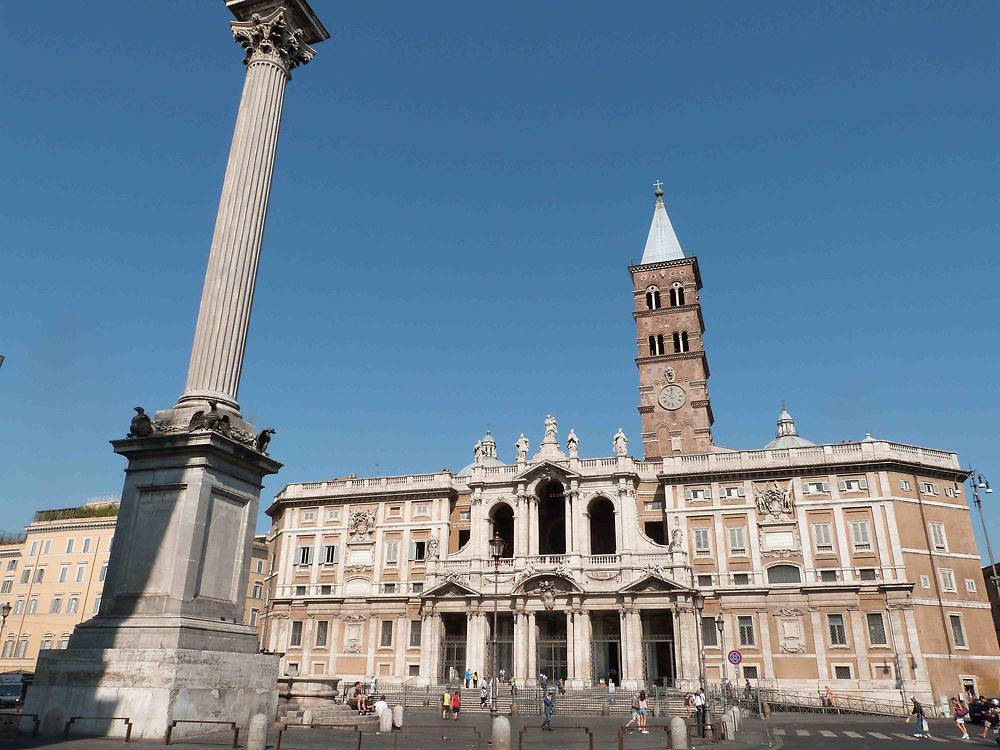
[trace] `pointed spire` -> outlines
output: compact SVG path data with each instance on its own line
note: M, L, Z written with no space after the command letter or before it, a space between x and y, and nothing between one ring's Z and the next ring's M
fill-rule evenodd
M680 259L685 257L666 211L663 199L662 181L657 180L655 184L656 203L654 209L654 214L640 265Z

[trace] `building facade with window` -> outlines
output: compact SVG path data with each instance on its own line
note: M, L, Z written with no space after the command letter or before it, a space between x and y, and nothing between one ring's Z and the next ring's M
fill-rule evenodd
M574 430L560 441L556 419L548 417L536 452L522 433L508 462L501 461L490 433L475 445L473 463L461 470L391 477L353 477L287 485L267 511L274 522L268 538L274 568L265 647L283 654L282 667L287 673L356 679L366 675L436 685L471 670L491 674L493 611L496 603L498 666L524 686L543 674L576 687L602 684L694 686L702 679L760 680L813 694L829 685L837 692L937 700L965 689L993 694L999 691L1000 659L962 483L966 476L955 453L871 438L819 446L799 435L791 415L782 407L775 439L760 449L734 450L713 443L698 262L681 251L659 192L642 262L630 268L635 311L642 458L631 457L623 430L607 440L608 450L586 459ZM504 544L500 558L491 557L489 540L498 535ZM734 649L743 657L738 667L726 660Z
M0 673L18 670L33 672L39 650L65 648L75 625L96 615L100 605L109 554L116 527L118 508L118 500L100 500L78 507L38 511L22 536L0 543L0 603L10 603L11 610L0 636ZM246 609L246 622L254 624L265 603L264 587L267 579L267 548L262 538L255 541L251 563ZM261 596L255 599L250 596L259 591Z

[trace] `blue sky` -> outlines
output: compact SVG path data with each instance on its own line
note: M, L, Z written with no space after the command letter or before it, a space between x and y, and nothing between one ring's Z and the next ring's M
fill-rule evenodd
M580 436L583 455L606 455L619 426L640 446L628 265L640 258L653 207L652 182L664 180L668 210L685 251L700 258L717 443L749 449L768 442L783 398L805 436L819 442L874 436L950 450L1000 482L997 387L998 181L998 5L994 3L337 3L314 0L333 36L289 86L240 401L257 426L277 426L272 452L286 467L263 488L264 506L285 483L356 473L404 473L463 467L489 422L506 461L521 430L537 445L547 412ZM120 493L124 464L106 442L126 433L133 404L152 410L172 405L183 387L211 232L243 75L240 50L229 39L227 10L220 2L69 4L44 15L30 2L6 6L0 173L0 353L8 357L0 372L0 528L17 530L38 510Z

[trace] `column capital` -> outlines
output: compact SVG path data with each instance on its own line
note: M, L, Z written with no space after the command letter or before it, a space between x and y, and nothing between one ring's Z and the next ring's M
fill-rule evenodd
M248 20L231 22L234 39L246 52L244 62L245 66L258 61L271 62L282 68L288 75L292 69L309 62L315 55L315 51L304 41L304 34L302 30L293 26L289 12L283 7L279 7L265 15L253 13Z

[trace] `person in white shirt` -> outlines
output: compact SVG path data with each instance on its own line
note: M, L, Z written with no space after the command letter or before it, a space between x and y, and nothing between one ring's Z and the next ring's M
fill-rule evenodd
M696 721L700 735L704 738L705 728L706 710L705 708L706 704L704 690L702 687L693 695L693 703L696 713Z
M379 719L382 715L388 708L387 703L384 696L379 696L374 705L375 714Z

